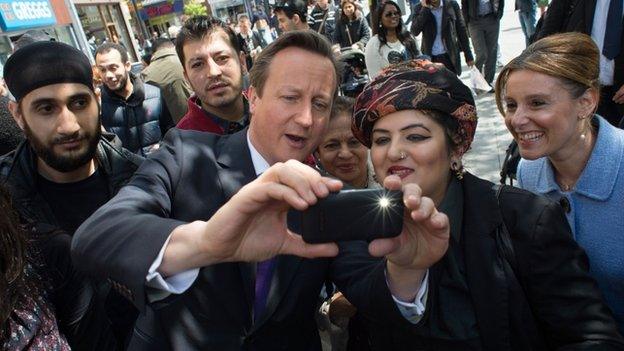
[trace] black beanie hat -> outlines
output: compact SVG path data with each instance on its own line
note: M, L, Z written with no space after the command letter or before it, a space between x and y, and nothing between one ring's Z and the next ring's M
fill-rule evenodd
M63 43L47 41L29 44L18 50L10 56L4 67L4 79L12 95L19 101L30 92L40 87L60 83L77 83L85 85L93 91L93 72L88 58L78 49Z

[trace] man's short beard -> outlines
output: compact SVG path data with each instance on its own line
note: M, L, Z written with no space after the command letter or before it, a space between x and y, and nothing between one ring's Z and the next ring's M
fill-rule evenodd
M100 123L97 124L97 128L93 131L86 131L80 136L78 131L75 134L61 137L56 137L51 144L47 145L36 137L28 125L24 120L24 133L36 155L50 167L59 172L64 173L74 171L90 162L94 158L101 135L101 130ZM67 156L55 155L53 147L56 144L65 140L71 140L79 137L83 138L87 140L87 147L85 151L80 154Z
M120 83L119 88L112 90L113 92L117 93L121 93L125 90L128 83L129 77L129 73L127 70L126 73L124 77L120 80Z

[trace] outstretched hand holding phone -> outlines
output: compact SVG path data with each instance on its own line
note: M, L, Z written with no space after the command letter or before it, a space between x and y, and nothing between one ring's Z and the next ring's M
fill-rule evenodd
M206 222L199 221L179 226L174 230L168 245L159 271L166 276L186 270L223 262L260 261L282 254L288 254L306 257L330 257L338 254L338 246L334 243L311 244L304 242L301 237L287 228L287 214L290 208L302 211L317 203L321 199L342 188L342 182L324 177L308 166L296 161L274 164L255 180L242 188ZM436 210L432 200L423 196L419 187L414 184L402 185L399 176L388 176L384 182L384 187L390 190L402 190L405 209L403 227L399 237L376 239L369 243L369 253L374 256L386 256L388 279L392 294L407 301L418 291L426 270L443 256L448 246L449 232L448 217Z

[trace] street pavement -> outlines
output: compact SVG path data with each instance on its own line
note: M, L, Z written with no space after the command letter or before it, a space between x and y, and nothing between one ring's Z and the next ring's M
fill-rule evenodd
M475 138L471 149L464 157L464 166L466 170L482 178L495 182L500 180L500 170L505 156L505 152L512 138L505 126L504 121L496 106L494 94L488 93L476 96L477 111L479 118ZM517 12L513 12L514 2L506 2L504 14L501 23L501 29L499 37L499 44L501 52L501 62L506 63L521 53L525 46L525 40L520 25ZM464 83L469 85L468 67L464 66L461 78Z

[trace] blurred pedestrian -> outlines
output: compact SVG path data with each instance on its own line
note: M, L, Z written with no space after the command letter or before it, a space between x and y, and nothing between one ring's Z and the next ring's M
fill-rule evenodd
M338 46L337 49L344 48L348 48L364 50L371 36L368 24L363 16L361 11L357 8L355 0L343 0L341 4L341 10L337 20L332 43Z
M124 147L132 152L144 156L158 148L160 141L166 132L174 125L161 92L157 86L143 82L141 78L130 71L131 65L127 51L123 46L113 43L106 43L97 48L95 56L96 65L103 83L101 99L102 103L101 113L103 126L106 130L116 134L120 139Z
M368 73L371 78L376 76L382 69L390 65L413 59L421 54L417 47L415 38L403 27L402 14L398 4L393 1L387 1L380 5L376 12L378 27L375 34L368 42L365 49L365 59Z
M573 32L580 32L591 36L600 51L600 101L597 113L615 126L619 126L624 114L624 47L623 20L624 6L621 0L588 0L584 1L566 0L552 0L537 39L543 38L554 33Z
M496 68L499 31L500 31L500 19L502 18L504 7L504 0L461 0L463 17L468 26L469 31L476 57L475 65L483 74L486 81L491 85L494 79Z
M192 93L192 90L186 81L184 75L184 70L175 50L174 44L171 40L164 38L158 38L153 45L154 54L151 56L149 65L141 72L144 82L159 87L167 109L175 124L187 113L188 107L187 102Z
M306 4L304 0L281 0L276 3L274 10L279 25L279 29L283 32L286 32L296 30L303 30L310 29L308 22L308 18Z
M327 40L331 43L333 41L336 18L336 8L331 0L318 0L309 13L309 16L311 20L310 24L310 29L315 31L320 34L324 35Z
M246 56L246 66L249 71L252 68L254 59L262 50L262 49L268 45L265 41L263 37L256 31L251 28L251 22L247 15L241 15L238 20L239 28L239 32L237 35L239 39L243 46L243 50Z
M461 73L461 65L460 52L463 52L465 60L468 66L474 65L474 60L470 46L468 35L461 11L458 4L455 0L422 0L414 8L413 13L411 31L412 35L417 36L422 34L421 50L423 54L430 56L433 62L438 62L443 64L450 70L454 72L459 76Z
M537 7L536 0L515 0L515 9L518 13L519 19L523 33L525 37L526 46L530 45L530 40L533 35L535 31L536 23L536 9Z

